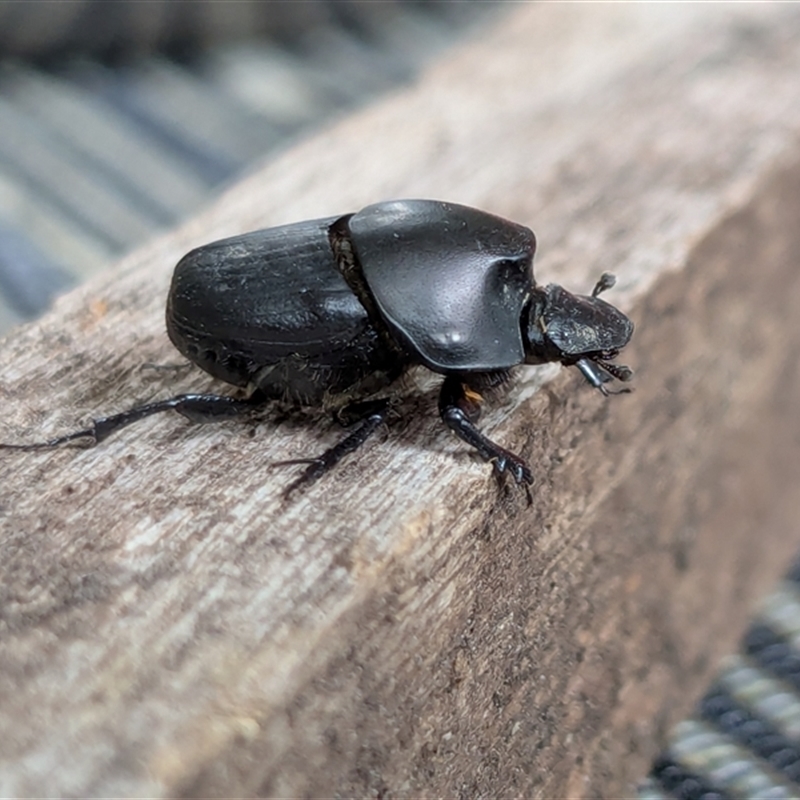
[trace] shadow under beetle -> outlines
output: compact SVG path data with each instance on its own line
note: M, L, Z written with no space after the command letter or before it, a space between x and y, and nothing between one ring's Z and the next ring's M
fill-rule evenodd
M185 357L219 380L251 390L246 399L208 394L184 394L95 420L89 428L37 444L0 446L7 449L40 449L84 438L96 444L136 420L171 409L200 424L248 414L271 399L333 411L342 423L356 425L348 435L318 457L283 462L308 466L285 492L316 480L357 448L383 423L389 410L388 388L409 368L418 364L445 376L438 401L441 421L492 465L497 476L508 474L527 489L533 478L525 460L488 439L475 427L482 391L503 383L514 365L556 362L577 367L591 385L608 396L607 382L632 378L631 369L611 362L632 337L633 324L623 313L597 296L614 284L614 276L604 273L589 296L574 295L557 285L538 286L533 278L534 233L526 227L466 206L431 200L397 200L374 204L356 213L284 225L214 242L189 252L176 266L167 302L166 321L170 340Z

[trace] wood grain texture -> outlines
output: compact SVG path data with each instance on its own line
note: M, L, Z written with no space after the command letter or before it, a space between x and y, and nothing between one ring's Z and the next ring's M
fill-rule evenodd
M146 367L177 361L163 330L163 304L171 267L190 246L247 229L352 210L387 197L436 197L474 205L532 226L540 243L536 277L586 291L603 269L620 277L611 299L632 314L638 329L624 360L637 370L635 394L606 401L564 370L530 370L481 422L487 433L530 457L536 481L532 508L518 492L498 493L488 473L438 423L432 392L410 400L405 420L291 504L279 499L289 475L271 462L316 452L341 434L329 422L194 427L168 416L148 420L92 450L0 454L0 795L359 797L620 797L645 770L667 725L687 710L720 655L731 649L756 596L768 588L798 544L800 281L800 14L794 6L545 5L521 7L490 31L447 57L412 87L308 140L239 184L207 212L127 259L121 269L65 297L50 316L5 338L0 355L1 441L40 439L138 401L216 386L196 370L169 372Z

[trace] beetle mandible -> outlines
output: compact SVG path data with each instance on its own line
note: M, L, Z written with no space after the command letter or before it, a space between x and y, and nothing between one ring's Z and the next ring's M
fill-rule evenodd
M355 425L350 433L318 457L290 461L307 467L285 492L316 480L366 441L388 416L390 389L409 368L418 364L445 377L438 397L441 421L492 465L497 476L508 475L527 490L533 476L524 459L490 440L475 427L482 391L504 383L515 365L554 362L577 367L591 385L608 396L607 382L630 380L633 371L612 361L631 338L633 325L626 315L597 296L614 284L614 277L604 272L590 296L574 295L557 285L537 286L531 268L537 240L530 229L485 212L449 202L413 199L381 202L354 213L274 227L210 243L189 252L175 267L166 307L167 332L173 344L189 360L220 381L251 390L246 398L209 394L183 394L94 420L89 428L37 444L0 446L7 449L40 449L84 438L95 445L120 429L147 416L172 409L195 422L205 423L245 415L273 400L333 411L340 421Z

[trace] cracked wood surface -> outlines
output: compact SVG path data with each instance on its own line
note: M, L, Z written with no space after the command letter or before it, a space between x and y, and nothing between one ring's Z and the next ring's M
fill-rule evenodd
M163 303L172 266L187 249L212 239L264 226L354 210L385 197L435 197L473 205L532 226L539 240L536 277L587 292L603 269L620 278L609 299L631 314L638 328L623 360L636 370L635 394L605 400L569 371L530 370L482 418L483 430L529 457L535 478L533 507L518 492L498 493L489 471L441 427L431 391L409 401L406 417L322 482L287 504L279 496L290 474L270 462L316 452L341 434L329 422L194 426L165 414L130 428L93 450L0 454L0 791L3 795L620 797L645 770L668 724L688 710L721 654L731 650L756 597L776 579L798 542L800 283L800 14L795 6L542 5L520 7L477 40L450 53L413 86L303 142L237 185L202 215L129 257L118 270L63 298L48 317L5 338L0 355L1 440L27 441L68 431L92 416L187 390L221 389L197 370L152 369L178 360L163 330Z

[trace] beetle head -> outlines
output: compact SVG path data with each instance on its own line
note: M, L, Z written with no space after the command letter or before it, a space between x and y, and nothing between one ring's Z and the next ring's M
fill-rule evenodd
M615 378L621 381L629 381L633 374L629 368L611 362L629 341L633 332L633 324L628 317L616 308L597 296L615 284L615 277L604 272L590 296L575 295L554 284L534 288L525 323L527 363L538 363L558 361L565 365L578 367L588 382L605 394L610 394L604 384Z

